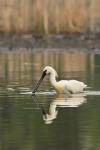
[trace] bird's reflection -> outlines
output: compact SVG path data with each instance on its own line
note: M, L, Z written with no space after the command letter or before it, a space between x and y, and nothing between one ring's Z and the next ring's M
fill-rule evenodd
M39 97L33 96L34 103L36 103L41 110L43 118L45 124L49 124L53 123L53 122L57 117L58 113L58 109L56 108L67 107L78 107L84 103L86 103L87 99L86 100L86 95L78 94L73 94L70 96L63 94L58 94L60 95L56 95L53 100L50 100L49 103L48 108L48 112L45 108L46 104L47 106L48 100L44 102L43 103L43 98L39 99L37 98Z

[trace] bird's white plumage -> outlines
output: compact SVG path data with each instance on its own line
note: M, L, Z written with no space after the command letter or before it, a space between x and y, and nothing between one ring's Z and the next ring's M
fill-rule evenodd
M46 74L50 74L50 73L56 77L58 77L58 75L55 69L54 69L50 66L46 66L43 70L43 71L47 70Z
M84 92L83 91L84 89L87 85L82 82L75 80L63 80L59 81L61 83L59 84L64 84L65 88L65 90L67 90L72 93Z
M47 66L42 70L47 72L45 73L49 75L50 82L53 87L59 92L64 93L68 92L75 93L83 92L84 88L88 86L84 83L76 80L62 80L57 82L56 79L57 76L58 78L58 75L56 71L51 67L49 66Z

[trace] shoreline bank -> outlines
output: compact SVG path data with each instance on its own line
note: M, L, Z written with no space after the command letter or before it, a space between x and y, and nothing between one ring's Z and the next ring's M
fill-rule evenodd
M22 50L33 50L37 48L44 49L44 48L51 49L49 48L58 49L69 49L73 48L80 49L89 49L93 50L100 49L100 34L91 34L83 33L85 34L80 33L76 33L70 34L69 33L65 35L51 35L33 34L0 34L0 51L8 50L10 51L14 51L19 49Z

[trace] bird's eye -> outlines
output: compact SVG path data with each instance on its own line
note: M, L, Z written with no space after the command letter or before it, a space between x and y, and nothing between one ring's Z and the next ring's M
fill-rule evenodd
M48 70L44 70L45 74L47 71Z

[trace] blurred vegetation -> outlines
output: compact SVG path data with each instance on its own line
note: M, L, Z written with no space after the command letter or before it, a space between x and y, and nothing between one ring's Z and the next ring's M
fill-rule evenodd
M28 86L32 88L33 84L40 78L40 75L44 66L49 65L55 68L57 71L59 75L59 76L58 80L65 79L70 79L75 78L73 79L81 80L85 82L87 82L91 81L94 77L95 59L95 54L92 54L88 55L88 53L81 52L77 51L75 53L71 52L61 51L57 52L51 51L43 51L45 52L39 51L33 53L31 52L26 52L20 51L22 52L9 52L3 53L5 52L0 52L0 61L1 59L0 68L0 78L2 87L9 87L9 84L12 84L11 87L15 85L15 87L19 85L25 86L28 87ZM88 74L89 76L87 77L89 77L87 81L86 81L87 75ZM47 79L46 77L45 81L47 80L49 85L48 77ZM17 84L17 85L15 84L16 82Z
M29 33L33 32L38 33L47 33L45 34L52 33L56 33L77 32L99 32L100 28L100 1L98 0L0 0L0 31L3 32L8 32Z

